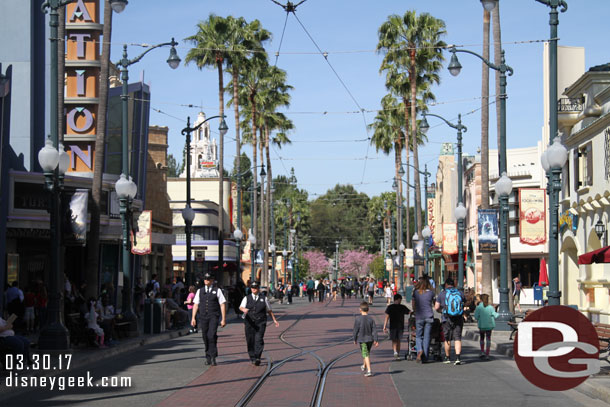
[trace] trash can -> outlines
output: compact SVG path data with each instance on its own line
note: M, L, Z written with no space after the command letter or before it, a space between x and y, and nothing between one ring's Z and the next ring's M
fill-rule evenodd
M412 296L414 288L414 286L406 286L405 289L405 296L404 300L407 304L411 302L412 300Z
M543 305L543 287L539 285L535 282L533 288L534 304L537 305Z
M144 333L147 334L152 334L153 332L153 302L150 298L146 298L144 304Z
M152 333L160 333L165 331L165 304L166 300L164 298L154 299L152 317Z

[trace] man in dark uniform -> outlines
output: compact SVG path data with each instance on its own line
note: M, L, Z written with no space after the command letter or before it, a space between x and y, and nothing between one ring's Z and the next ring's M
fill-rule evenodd
M264 346L264 336L266 328L267 316L267 312L272 318L276 327L280 326L272 311L269 303L266 297L260 294L259 289L259 285L256 281L251 284L252 293L243 298L239 309L244 313L245 327L245 334L249 356L252 364L258 366L261 362L261 357Z
M208 272L204 276L204 286L197 290L194 301L191 325L197 328L197 315L199 316L199 320L206 351L206 359L205 364L216 366L217 348L217 333L219 317L221 317L220 322L221 328L226 325L225 317L226 315L226 300L221 289L212 285L213 278Z

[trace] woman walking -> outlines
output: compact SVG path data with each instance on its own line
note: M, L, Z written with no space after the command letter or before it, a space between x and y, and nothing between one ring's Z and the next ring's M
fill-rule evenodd
M417 354L416 363L423 363L427 362L430 343L430 334L434 318L433 308L435 300L435 294L427 277L420 277L413 294L412 304L415 315L416 327L416 344Z
M487 360L490 360L489 353L490 353L491 337L492 332L495 327L495 319L498 315L493 306L489 304L489 294L481 294L481 301L475 310L474 317L478 322L478 325L480 337L480 349L481 351L480 358Z

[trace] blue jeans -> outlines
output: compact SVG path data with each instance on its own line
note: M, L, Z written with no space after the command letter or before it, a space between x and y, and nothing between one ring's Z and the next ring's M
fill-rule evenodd
M430 342L430 334L433 322L433 318L427 318L423 319L416 319L416 348L418 353L423 351L424 359L427 359L429 350Z

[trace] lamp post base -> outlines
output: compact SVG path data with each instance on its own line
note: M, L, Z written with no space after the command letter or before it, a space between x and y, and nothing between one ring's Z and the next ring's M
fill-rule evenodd
M127 327L126 331L129 337L138 337L139 335L138 324L138 320L136 314L131 310L129 310L123 314L122 322L128 322L129 324L128 329Z
M496 319L496 325L495 330L500 331L508 331L512 329L508 323L513 321L513 316L510 311L508 301L508 288L499 288L500 298L500 304L498 310L498 316Z
M38 341L38 348L41 350L65 350L70 348L69 332L63 325L57 322L49 324L41 330Z

